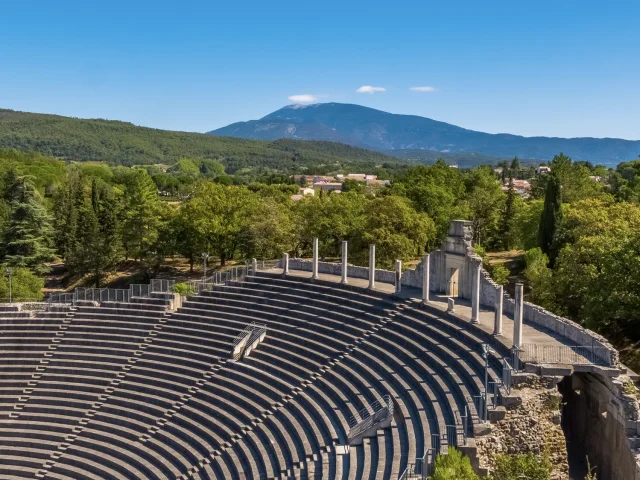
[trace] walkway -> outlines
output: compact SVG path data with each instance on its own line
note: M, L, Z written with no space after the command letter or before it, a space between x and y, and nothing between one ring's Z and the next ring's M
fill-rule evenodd
M523 344L535 344L541 347L549 347L576 346L569 339L538 326L529 324L525 321L523 325ZM422 294L421 290L411 287L403 286L401 292L396 294L394 284L376 282L374 290L417 302L421 302ZM493 337L508 348L512 348L514 323L513 318L503 314L502 336ZM480 307L480 323L475 326L492 335L494 327L494 310ZM469 322L471 318L471 302L461 298L456 298L454 315ZM447 296L430 292L430 305L444 313L447 309ZM348 284L359 287L368 288L368 279L348 278ZM340 283L341 279L339 275L324 274L320 273L319 280ZM595 366L589 367L607 375L613 375L620 372L616 369ZM311 278L311 273L306 271L290 270L288 276L294 277ZM572 361L573 365L586 365L591 363L584 357L576 354L576 359ZM271 269L269 273L282 273L282 269ZM535 358L529 358L530 362L537 363Z

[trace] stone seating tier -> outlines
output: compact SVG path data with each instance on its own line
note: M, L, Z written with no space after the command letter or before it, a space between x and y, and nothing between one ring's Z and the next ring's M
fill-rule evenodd
M431 434L444 435L446 425L454 425L467 408L472 412L470 434L478 420L470 397L480 392L484 364L478 353L481 342L464 331L455 321L382 293L320 281L312 282L265 274L217 286L185 300L177 311L167 312L167 298L132 299L131 303L106 302L39 314L33 319L0 316L0 476L26 478L89 479L143 478L148 479L282 479L286 478L377 479L395 478L431 445ZM397 413L391 428L382 430L342 456L337 452L347 441L350 417L388 393L395 401ZM251 322L267 324L267 337L251 355L236 363L228 357L235 337ZM488 370L492 379L501 378L501 365L497 354Z

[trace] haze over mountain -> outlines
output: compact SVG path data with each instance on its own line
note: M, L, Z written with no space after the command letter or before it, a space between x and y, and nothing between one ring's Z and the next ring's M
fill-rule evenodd
M420 116L393 114L355 104L323 103L308 105L289 105L260 119L235 123L207 133L215 135L231 136L251 139L272 140L283 138L340 142L359 147L381 151L407 158L422 158L421 151L431 157L434 152L453 153L474 153L507 158L515 156L528 159L549 160L560 151L576 160L583 160L610 165L636 158L640 153L640 141L609 138L591 138L527 137L509 134L490 134L471 130Z

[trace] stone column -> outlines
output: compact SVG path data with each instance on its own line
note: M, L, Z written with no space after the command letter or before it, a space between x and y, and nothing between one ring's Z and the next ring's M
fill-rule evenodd
M480 262L474 262L473 264L471 292L472 294L472 302L471 323L476 324L480 323L479 315L480 297L480 272L481 266Z
M369 260L369 289L375 289L375 245L371 243L370 247Z
M318 273L318 263L319 259L318 250L318 239L317 237L313 239L313 252L312 273L312 277L313 279L317 279L319 278Z
M494 328L493 335L498 336L502 336L502 325L503 303L503 287L501 284L496 290L495 295L495 299Z
M400 260L396 260L395 268L396 284L396 292L401 292L401 288L402 288L401 284L402 272L402 261Z
M347 274L348 270L347 263L347 241L343 241L342 244L342 272L341 283L343 284L347 284L348 282Z
M288 275L289 273L289 255L288 253L284 253L283 258L283 275Z
M429 301L430 276L430 254L426 253L423 258L423 277L422 296L422 300L423 304L427 304Z
M254 257L252 260L252 276L256 276L257 270L257 261Z
M517 283L515 286L515 295L514 318L513 344L513 348L521 349L522 345L522 336L523 314L523 284Z

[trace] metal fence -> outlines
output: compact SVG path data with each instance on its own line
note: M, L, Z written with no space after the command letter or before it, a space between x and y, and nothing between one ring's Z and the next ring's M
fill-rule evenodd
M51 294L47 300L47 303L52 304L72 304L74 300L74 293L55 293Z
M525 362L532 362L546 364L591 364L603 366L611 366L611 360L610 349L605 347L553 345L523 344L518 353L520 361Z
M175 284L175 280L159 279L152 279L150 285L151 293L173 293L173 288Z
M130 297L143 298L149 298L151 293L151 285L147 284L131 284L129 290L130 288Z
M275 269L282 268L282 260L257 260L257 270L259 271L263 271Z
M108 302L108 301L119 302L129 302L130 298L130 289L92 288L76 288L74 295L74 302L83 301Z

